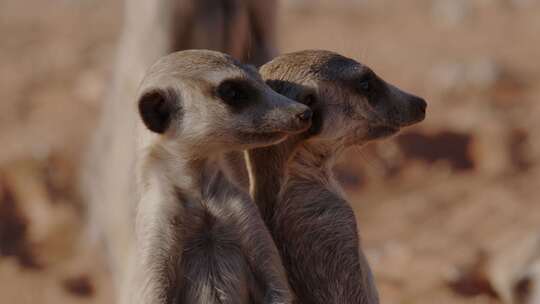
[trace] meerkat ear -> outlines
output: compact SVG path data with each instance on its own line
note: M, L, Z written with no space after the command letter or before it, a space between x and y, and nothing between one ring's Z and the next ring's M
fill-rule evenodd
M139 100L138 106L140 115L144 123L148 129L156 133L163 134L168 128L175 112L177 95L175 91L171 89L170 90L156 89L151 89L142 95Z

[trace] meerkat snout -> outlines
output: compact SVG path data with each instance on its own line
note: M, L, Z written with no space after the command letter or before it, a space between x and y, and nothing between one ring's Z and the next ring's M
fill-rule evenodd
M422 98L416 96L410 101L411 105L411 109L412 115L415 118L412 123L420 122L424 120L425 118L427 105L426 101Z
M291 117L288 122L285 122L282 132L286 133L291 134L302 132L306 130L311 126L312 111L306 106L301 105L297 107L294 107L299 109L292 110L293 114L288 114L292 116Z
M306 124L310 122L312 115L312 111L309 109L308 109L296 115L297 120L301 123L305 123Z
M405 92L398 88L381 80L387 88L388 93L385 94L385 98L381 103L387 103L380 106L387 109L383 114L387 114L386 118L390 125L394 125L397 129L415 124L424 120L426 114L427 104L424 99L415 95Z
M277 106L276 110L271 113L274 118L266 117L271 121L282 122L276 124L281 124L280 131L284 133L291 134L302 132L306 130L311 126L312 110L305 105L295 102L288 107L282 108Z

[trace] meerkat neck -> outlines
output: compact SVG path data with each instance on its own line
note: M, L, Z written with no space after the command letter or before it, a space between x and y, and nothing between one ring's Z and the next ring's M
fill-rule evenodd
M258 206L265 221L269 220L272 216L272 211L278 199L278 195L285 180L287 173L287 163L293 154L295 149L298 145L299 140L295 138L291 138L285 142L277 145L261 148L253 149L245 152L247 166L249 175L250 187L250 193L254 201Z
M158 145L151 148L147 153L142 167L143 181L153 181L162 184L158 186L163 189L163 185L167 185L170 191L179 191L186 195L193 197L200 198L202 194L203 183L204 177L212 172L217 168L216 161L209 157L203 158L183 152L179 149L170 150L164 145Z
M304 181L316 184L323 185L328 188L336 188L337 192L341 192L339 186L335 180L333 169L336 159L341 151L339 145L328 143L324 143L320 142L314 143L308 141L301 144L295 152L294 156L290 162L288 168L288 182L292 183L300 181Z

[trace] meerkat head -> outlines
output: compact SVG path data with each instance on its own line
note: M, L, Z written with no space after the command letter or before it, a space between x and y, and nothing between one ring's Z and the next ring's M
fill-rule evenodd
M310 50L283 55L278 57L261 67L260 72L265 81L277 92L308 105L313 110L313 123L308 134L317 139L340 140L346 145L359 144L393 135L403 127L422 121L425 117L426 103L422 98L409 94L386 82L366 66L354 60L329 51Z
M161 141L181 142L183 147L194 149L199 153L234 150L240 150L274 144L286 138L287 135L307 130L311 123L311 112L308 107L273 91L262 79L256 70L240 63L229 56L218 52L203 50L191 50L174 53L162 58L150 68L141 85L138 108L142 121L148 130L158 134Z

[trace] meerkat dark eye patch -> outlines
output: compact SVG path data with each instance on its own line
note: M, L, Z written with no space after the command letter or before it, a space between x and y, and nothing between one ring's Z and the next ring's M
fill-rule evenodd
M168 90L158 89L153 89L143 94L139 101L138 108L139 106L139 112L144 123L148 129L156 133L164 133L168 128L171 122L174 113L176 93L172 89Z
M381 100L380 95L382 88L383 84L373 71L367 70L360 75L351 79L346 81L345 85L349 87L352 91L366 98L370 105L374 107L379 104Z
M361 92L368 92L370 88L369 80L361 80L357 85L357 89Z
M241 109L245 107L255 100L258 96L258 92L256 88L246 80L242 79L229 79L221 82L216 89L216 95L224 102L228 105L237 110Z
M297 83L281 80L267 80L266 82L272 89L278 93L288 97L308 106L312 111L312 123L310 129L305 134L309 136L313 136L318 134L322 131L323 121L323 105L319 100L315 91L311 88Z
M375 88L374 84L375 77L373 73L374 72L368 71L362 75L358 77L353 79L350 84L354 90L355 91L360 94L368 96L373 90Z
M317 100L315 94L311 93L307 93L299 98L298 101L303 104L304 104L309 107L313 107L316 104Z
M312 123L310 128L307 133L311 136L317 135L322 132L323 124L323 110L319 107L313 107L312 110Z

